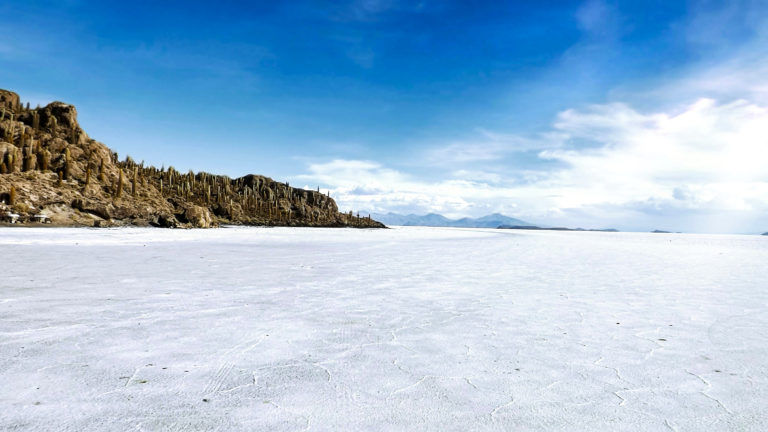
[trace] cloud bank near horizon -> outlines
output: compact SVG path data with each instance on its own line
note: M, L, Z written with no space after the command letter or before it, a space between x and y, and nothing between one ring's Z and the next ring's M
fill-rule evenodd
M626 104L614 103L560 111L549 130L535 137L499 136L483 130L477 142L450 143L441 148L433 148L413 157L444 168L449 174L445 180L427 181L416 175L372 161L338 159L309 165L307 173L296 176L296 180L327 185L342 207L374 212L441 213L451 217L499 212L542 223L561 224L584 224L594 227L614 226L624 229L647 229L651 226L686 231L732 232L747 229L759 230L768 211L768 107L743 100L724 103L704 97L677 111L643 113ZM510 161L531 151L542 164L538 169L529 163L517 167ZM495 162L500 162L494 169L483 169Z

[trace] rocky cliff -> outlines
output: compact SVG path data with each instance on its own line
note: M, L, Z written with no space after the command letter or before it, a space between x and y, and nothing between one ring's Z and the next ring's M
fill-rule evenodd
M122 160L105 145L90 138L78 124L75 106L59 102L31 109L22 105L17 94L6 90L0 90L0 215L9 222L11 215L19 221L33 223L35 215L46 215L55 225L90 226L147 225L166 227L210 227L222 224L347 227L384 227L381 223L353 213L340 213L334 200L319 191L299 189L263 176L251 175L235 179L207 173L180 172L171 167L159 169L127 158Z

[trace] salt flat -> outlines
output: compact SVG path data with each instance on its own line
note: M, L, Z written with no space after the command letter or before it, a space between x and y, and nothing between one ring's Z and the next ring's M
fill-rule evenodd
M214 230L102 229L5 229L0 229L0 430L103 431L130 430L164 431L491 430L648 430L765 430L768 419L768 237L742 236L526 231L437 228L399 228L383 230L268 228L226 228Z

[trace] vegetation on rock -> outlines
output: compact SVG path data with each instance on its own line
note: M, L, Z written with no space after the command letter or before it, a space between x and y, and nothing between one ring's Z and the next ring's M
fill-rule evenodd
M129 224L171 227L209 227L223 224L358 227L384 227L369 217L340 212L333 199L318 191L299 189L263 176L251 175L234 179L204 172L181 173L172 167L158 169L127 157L121 161L117 154L103 144L92 139L78 126L76 107L60 102L54 102L44 107L30 109L21 105L18 94L0 89L0 203L23 203L30 212L47 212L55 224L101 226ZM130 182L130 193L123 194L124 182Z

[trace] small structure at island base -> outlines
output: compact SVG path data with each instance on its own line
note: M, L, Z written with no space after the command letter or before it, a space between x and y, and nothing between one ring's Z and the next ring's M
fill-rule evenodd
M4 222L14 224L17 222L20 216L21 215L13 213L9 211L2 214L0 216L0 222Z
M33 221L39 223L46 224L50 224L51 220L49 216L45 214L41 213L33 215Z

